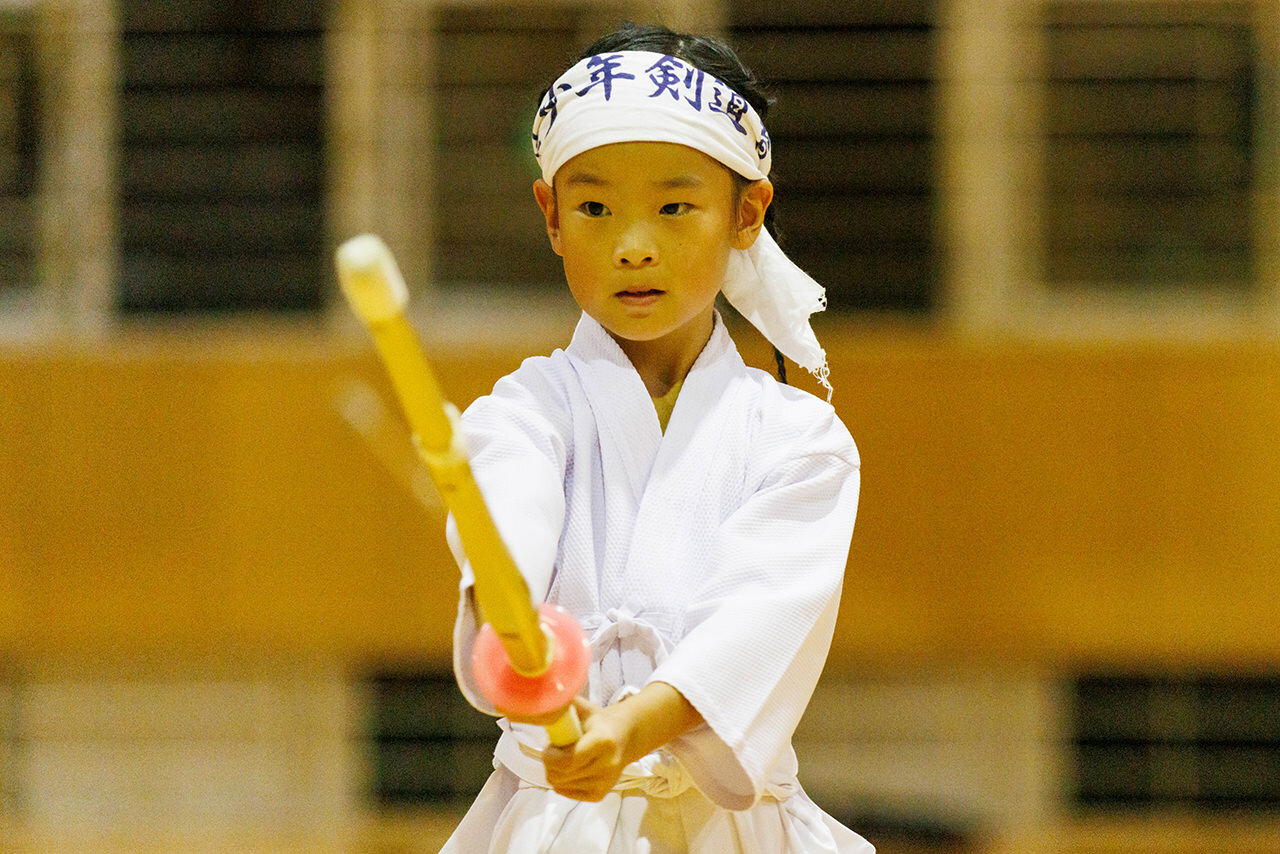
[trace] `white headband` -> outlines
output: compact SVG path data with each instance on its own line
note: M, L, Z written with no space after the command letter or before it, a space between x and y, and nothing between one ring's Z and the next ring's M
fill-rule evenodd
M559 168L578 153L607 144L640 141L671 142L700 150L750 181L767 178L771 164L770 138L754 108L727 84L678 58L652 52L626 51L585 58L562 75L545 93L532 126L533 144L544 180L550 184ZM809 323L810 315L827 307L824 289L792 262L763 228L750 250L733 250L721 292L783 354L814 374L831 395L825 355Z

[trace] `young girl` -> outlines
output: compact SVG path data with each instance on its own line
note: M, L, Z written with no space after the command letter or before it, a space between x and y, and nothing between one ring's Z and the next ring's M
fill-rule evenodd
M743 852L766 854L874 851L867 842L823 813L800 788L791 738L821 672L831 641L857 502L860 462L852 439L827 403L744 365L713 305L721 291L779 350L826 380L825 358L809 326L809 314L823 306L823 291L788 260L763 228L772 195L769 138L762 123L767 103L732 51L716 41L630 25L597 43L545 93L532 133L543 176L533 188L553 250L562 257L568 286L583 312L570 345L548 357L530 358L464 415L474 473L532 594L570 610L584 626L593 655L586 697L576 700L584 735L570 748L550 747L538 721L503 719L493 775L443 851L464 854ZM464 577L455 638L455 670L464 693L477 708L499 715L476 688L468 665L478 626L469 567L451 530Z

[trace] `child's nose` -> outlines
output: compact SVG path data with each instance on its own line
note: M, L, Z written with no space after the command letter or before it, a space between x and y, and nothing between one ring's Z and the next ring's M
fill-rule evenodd
M639 227L633 227L625 232L621 237L615 250L614 257L615 264L621 267L636 268L652 265L658 261L657 249L646 229Z

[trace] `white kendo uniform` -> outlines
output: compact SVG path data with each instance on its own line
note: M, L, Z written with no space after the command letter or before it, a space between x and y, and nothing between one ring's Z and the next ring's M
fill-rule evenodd
M601 326L584 314L567 349L530 359L469 408L463 418L476 478L534 597L559 604L577 616L591 642L592 662L586 695L603 706L658 680L676 687L706 722L628 767L618 785L599 803L574 802L549 790L537 752L547 744L543 729L502 721L494 773L444 850L453 854L672 854L676 852L771 854L872 854L872 845L825 814L801 789L791 738L823 668L832 637L859 492L859 457L853 441L829 404L744 364L718 315L712 336L685 379L664 434L652 398L624 353ZM463 569L461 604L455 632L455 673L474 706L496 715L473 681L469 661L478 624L470 592L472 579L454 532L450 538Z

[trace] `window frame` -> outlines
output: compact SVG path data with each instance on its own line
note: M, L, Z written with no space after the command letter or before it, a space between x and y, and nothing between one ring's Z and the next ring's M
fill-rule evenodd
M1274 131L1257 151L1259 182L1254 191L1255 283L1245 292L1171 290L1160 293L1122 293L1120 289L1063 291L1046 283L1042 223L1045 192L1046 73L1043 16L1048 0L954 0L945 6L940 63L943 222L949 322L961 333L978 337L1005 335L1043 340L1233 340L1272 336L1280 330L1280 237L1274 233L1280 210L1280 146L1275 139L1280 123L1273 74L1263 74L1260 123ZM1268 70L1280 63L1280 1L1252 0L1262 61ZM1110 3L1142 3L1148 0L1093 0ZM1218 0L1184 0L1189 3L1212 3Z

